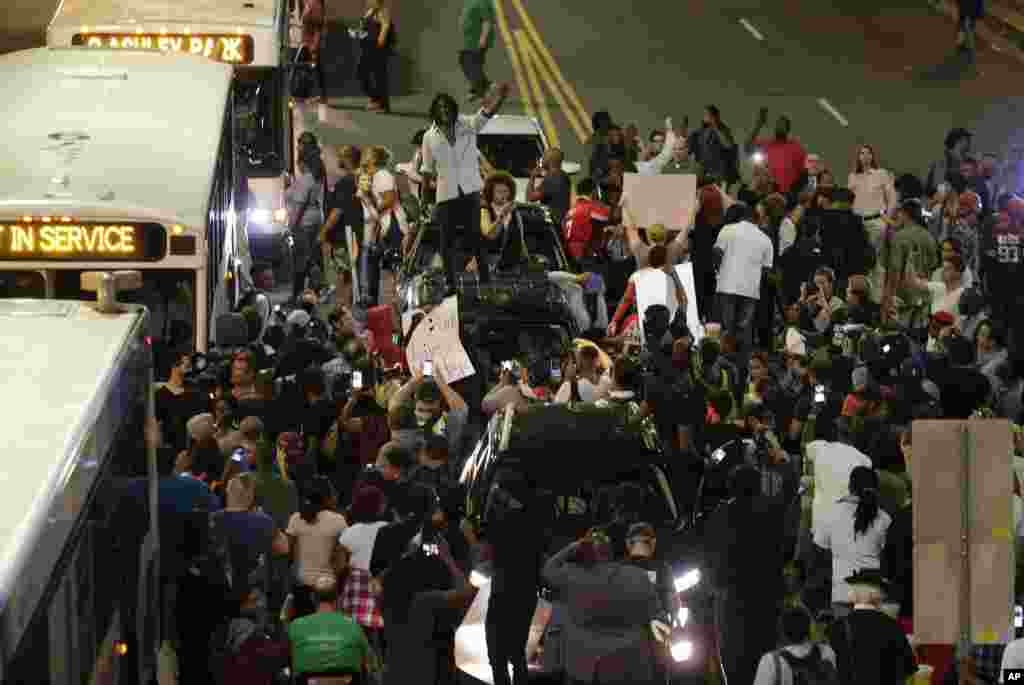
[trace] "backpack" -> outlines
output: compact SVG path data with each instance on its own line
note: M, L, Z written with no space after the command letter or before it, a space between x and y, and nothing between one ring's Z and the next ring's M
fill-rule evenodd
M840 681L836 667L822 656L820 646L816 644L807 657L799 658L785 650L777 650L774 654L776 670L776 683L781 683L781 661L785 661L789 666L792 672L794 685L839 685Z

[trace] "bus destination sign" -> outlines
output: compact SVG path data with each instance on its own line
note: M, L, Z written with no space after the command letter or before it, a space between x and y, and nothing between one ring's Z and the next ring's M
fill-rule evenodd
M251 35L200 33L161 33L78 33L73 36L72 45L79 46L121 49L156 49L173 52L200 55L213 60L230 64L251 64L254 59L254 41Z
M166 254L166 229L160 224L131 222L123 223L85 222L68 219L59 221L24 223L0 223L0 261L107 261L111 262L146 261L159 261Z

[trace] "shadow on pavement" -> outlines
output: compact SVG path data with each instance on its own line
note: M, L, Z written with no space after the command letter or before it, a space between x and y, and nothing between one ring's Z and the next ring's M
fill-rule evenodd
M913 80L922 85L948 85L958 83L966 78L972 78L978 75L976 59L965 51L957 49L946 56L942 61L937 64L919 69L913 75Z

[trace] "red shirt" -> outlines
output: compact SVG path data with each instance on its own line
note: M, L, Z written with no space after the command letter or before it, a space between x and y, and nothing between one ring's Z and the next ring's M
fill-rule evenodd
M592 255L597 237L592 225L592 221L607 222L610 216L610 208L604 204L586 197L580 197L576 202L564 221L563 236L567 253L574 258ZM576 221L584 224L591 221L591 229L589 236L574 236L570 239L570 229Z
M800 143L792 137L780 142L776 137L755 139L755 144L762 150L769 169L780 191L784 193L789 191L805 170L806 152Z

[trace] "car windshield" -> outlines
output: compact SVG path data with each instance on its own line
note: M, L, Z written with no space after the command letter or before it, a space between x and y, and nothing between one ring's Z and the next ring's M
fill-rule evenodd
M504 171L518 178L528 178L531 172L537 165L544 153L544 147L539 135L483 134L477 137L477 146L481 153L495 170Z

